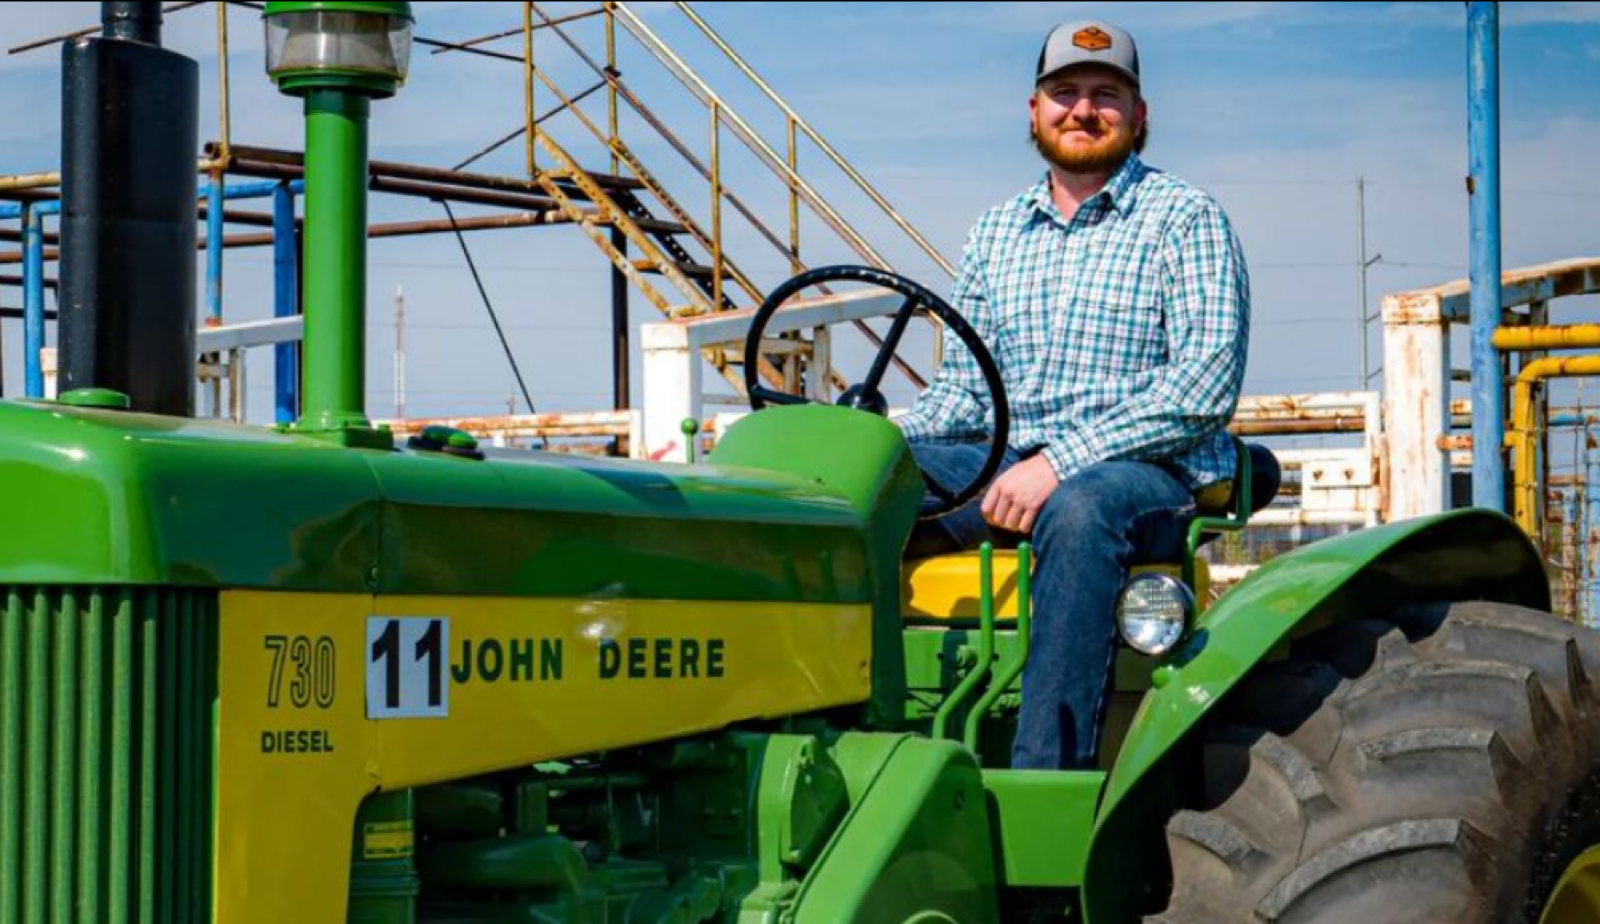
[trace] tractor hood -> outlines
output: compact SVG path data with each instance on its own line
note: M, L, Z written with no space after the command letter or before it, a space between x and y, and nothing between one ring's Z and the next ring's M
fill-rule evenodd
M731 433L711 465L686 466L542 453L480 461L431 452L346 449L301 436L213 422L25 402L0 402L0 499L10 516L0 540L0 582L15 584L129 584L352 593L869 603L880 588L873 575L875 548L902 547L920 487L897 430L879 418L834 408L787 408L756 415Z

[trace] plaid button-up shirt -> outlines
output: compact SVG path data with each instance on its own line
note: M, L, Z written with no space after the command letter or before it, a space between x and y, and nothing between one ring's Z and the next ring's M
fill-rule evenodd
M1236 459L1224 427L1235 410L1244 373L1249 321L1248 276L1241 247L1223 211L1208 195L1130 156L1099 193L1084 202L1069 221L1053 204L1047 179L982 216L969 236L951 302L978 331L1002 370L1012 413L1010 444L1021 452L1041 451L1061 480L1100 460L1137 460L1163 463L1193 489L1233 476ZM898 422L908 438L986 436L992 425L990 401L976 363L967 349L947 330L943 363L936 380Z

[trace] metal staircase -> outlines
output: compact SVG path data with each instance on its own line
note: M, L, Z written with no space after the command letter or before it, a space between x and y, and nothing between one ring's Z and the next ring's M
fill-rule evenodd
M798 171L798 145L805 139L823 153L823 162L842 172L860 192L937 265L953 276L953 268L897 211L748 65L686 2L672 5L710 45L712 55L732 64L757 87L761 98L779 112L786 128L782 154L698 74L684 54L666 44L627 3L603 3L594 11L552 17L538 3L524 3L523 54L526 123L523 129L529 183L570 222L577 225L632 287L669 319L754 309L764 294L728 251L723 219L725 209L735 213L796 272L805 270L800 237L802 209L811 213L865 263L890 270L889 260ZM709 157L701 157L643 101L636 85L625 80L617 65L618 37L630 37L705 108L709 119ZM747 147L787 190L787 240L724 183L721 146L728 136ZM619 117L625 109L656 133L704 185L694 192L671 191L619 134ZM585 169L548 124L557 120L533 116L535 89L553 95L568 130L574 124L610 154L610 172ZM576 95L565 91L545 64L533 60L533 34L548 30L599 82ZM773 344L759 371L775 386L794 387L808 371L812 353L804 339L791 335ZM572 34L575 20L604 16L606 46L603 58L587 51ZM741 360L720 346L705 349L705 360L742 392ZM443 43L436 53L475 50L482 43L519 34L512 30L455 44ZM582 109L582 101L597 89L605 89L605 126ZM709 196L709 221L698 221L685 204L696 196ZM908 364L896 363L919 387L924 381ZM879 339L863 321L854 324L872 341ZM829 368L827 378L836 385L843 380Z
M825 186L852 215L902 234L936 266L953 276L952 266L686 2L651 7L649 25L629 3L610 2L552 17L536 2L523 2L521 27L454 42L418 35L413 40L434 53L484 56L521 69L524 103L519 126L451 168L376 160L368 162L370 192L449 204L462 202L504 212L369 224L371 238L576 224L616 270L612 303L612 359L617 411L628 407L630 339L627 294L636 290L667 320L651 327L706 323L686 357L702 356L740 393L743 389L741 312L751 312L765 294L747 269L774 262L795 273L807 269L807 256L846 249L857 262L892 270L887 254L908 252L866 235L818 190ZM306 167L300 152L234 142L230 113L228 21L235 4L170 4L171 10L214 7L219 133L197 161L206 197L197 214L205 223L206 331L213 344L210 413L245 417L243 358L250 348L274 346L275 409L280 420L293 417L298 381L288 344L300 337L296 205ZM832 325L854 324L874 343L881 342L863 320L881 316L820 287L821 299L806 298L812 328L777 325L757 371L768 383L826 401L843 382L831 369ZM12 209L42 233L23 237L23 279L31 339L26 349L30 393L43 392L44 264L54 255L43 227L60 174L43 172L0 179L0 191L20 200ZM273 247L272 319L226 324L225 251ZM740 146L776 181L786 203L743 195L728 185L723 153ZM471 164L519 139L526 147L525 169L499 173L467 172ZM652 94L685 91L701 111L666 122L642 97L644 87ZM742 113L701 75L700 67L735 76ZM674 25L688 37L675 49L650 27ZM13 52L64 42L93 28L19 45ZM604 51L587 50L576 35L596 46L592 25L604 25ZM535 31L556 38L540 45L548 60L533 58ZM231 204L271 199L270 213ZM895 365L920 387L924 380L897 357ZM522 37L521 55L494 45ZM584 165L596 141L604 164ZM692 146L679 134L687 125L702 139ZM563 87L557 78L583 82L576 93ZM618 69L621 43L631 72ZM646 141L622 138L622 124ZM536 88L540 102L553 108L535 115ZM751 125L772 126L769 139Z

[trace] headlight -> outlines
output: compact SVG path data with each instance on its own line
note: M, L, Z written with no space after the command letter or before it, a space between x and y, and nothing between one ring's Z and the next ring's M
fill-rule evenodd
M1182 582L1166 574L1146 573L1135 576L1124 588L1118 598L1115 613L1119 632L1129 646L1146 655L1161 656L1173 650L1186 634L1194 608L1194 595Z

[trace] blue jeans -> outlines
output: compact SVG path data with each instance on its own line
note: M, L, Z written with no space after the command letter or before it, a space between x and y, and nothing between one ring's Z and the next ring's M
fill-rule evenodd
M1029 660L1023 673L1021 710L1011 762L1018 769L1090 769L1096 765L1099 733L1118 646L1113 614L1116 598L1134 565L1181 560L1187 527L1195 512L1193 495L1176 477L1159 465L1139 462L1102 462L1089 467L1063 481L1041 509L1030 537L1036 557L1032 589L1033 619ZM917 523L908 547L908 557L918 558L974 548L985 540L1005 545L1025 537L992 530L982 519L979 499L950 514ZM988 443L928 442L913 442L913 456L925 472L950 490L957 490L979 472L990 448ZM1024 458L1014 450L1008 450L1002 472ZM933 506L931 494L923 500L925 511Z

